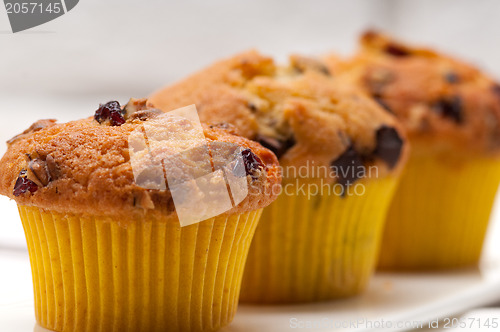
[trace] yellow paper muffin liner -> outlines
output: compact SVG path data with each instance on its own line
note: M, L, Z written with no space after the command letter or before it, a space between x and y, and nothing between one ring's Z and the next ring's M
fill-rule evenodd
M463 267L478 264L492 207L500 179L500 159L472 158L468 160L459 160L412 155L403 174L388 215L381 251L379 266L385 269L438 269Z
M228 324L234 316L237 306L243 269L251 240L262 210L229 216L219 216L196 224L181 228L177 220L158 219L149 215L118 221L105 217L53 213L33 207L18 206L26 235L33 275L36 319L40 325L50 330L88 332L107 331L213 331Z
M366 191L363 195L342 197L334 195L315 196L310 199L305 195L287 195L283 193L269 207L265 208L250 249L242 284L241 301L251 303L290 303L320 301L352 296L361 292L366 286L376 264L382 230L388 207L397 181L396 177L362 181Z

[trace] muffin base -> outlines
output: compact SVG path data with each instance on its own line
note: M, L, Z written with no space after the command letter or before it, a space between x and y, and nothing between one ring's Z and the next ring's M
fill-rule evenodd
M375 267L386 213L398 179L392 177L361 182L365 187L365 194L360 196L341 197L334 195L315 196L310 199L302 195L287 195L283 193L268 207L264 209L261 222L257 229L251 246L243 279L240 301L250 303L291 303L321 301L356 295L364 290Z
M196 224L181 228L177 220L164 220L148 215L118 221L105 217L60 214L46 211L34 207L18 206L26 235L33 276L36 319L41 326L54 331L214 331L227 324L233 319L237 306L242 274L250 242L262 210L231 216L220 216Z
M379 267L383 269L444 269L464 267L478 264L491 210L500 179L500 160L481 158L476 158L469 160L449 160L412 155L403 174L388 215L380 256Z

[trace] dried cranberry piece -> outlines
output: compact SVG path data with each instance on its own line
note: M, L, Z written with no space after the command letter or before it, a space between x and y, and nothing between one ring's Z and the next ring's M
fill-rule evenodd
M374 151L374 155L380 158L386 162L391 169L395 167L400 157L401 152L403 144L403 141L396 130L394 128L383 125L376 132L376 147Z
M280 140L272 137L261 135L257 135L256 140L263 146L270 150L276 155L278 159L280 158L296 143L294 137L292 136L285 140Z
M94 118L97 122L102 123L109 119L111 126L119 126L125 123L125 120L123 116L123 112L120 105L118 101L111 101L104 104L100 104L98 108L95 113Z
M38 185L29 179L27 177L27 171L25 170L21 170L17 179L14 187L13 194L15 196L19 196L27 192L33 193L37 191L38 189Z
M364 173L364 165L361 157L351 144L336 160L332 161L331 166L335 172L335 174L337 177L337 182L345 188L346 187L353 184L357 180L360 178L360 173Z
M265 168L265 166L261 159L256 155L249 149L244 149L241 153L245 168L246 174L251 176L253 180L257 180L258 176L257 171Z
M440 114L445 117L449 118L453 120L459 124L463 122L463 116L462 99L458 96L453 96L453 97L445 99L438 100L434 105L434 109Z
M388 54L397 57L405 57L410 55L410 52L409 52L404 48L396 44L391 43L386 46L384 51Z

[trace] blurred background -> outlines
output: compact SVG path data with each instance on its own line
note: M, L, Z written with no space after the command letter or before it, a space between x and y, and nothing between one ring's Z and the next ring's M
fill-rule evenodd
M236 3L230 0L184 1L81 0L75 9L53 21L27 31L12 34L5 9L0 9L0 140L1 143L25 129L33 122L41 118L55 118L66 121L92 115L99 103L114 99L124 102L130 97L143 97L163 85L177 80L219 59L254 47L283 61L289 53L320 54L332 51L347 55L355 50L359 34L366 29L374 27L409 41L430 46L466 59L500 79L500 19L500 1L494 0L309 0L292 0L280 1L256 0ZM20 224L0 219L0 246L11 245L24 247L24 237ZM5 145L0 143L0 154L5 151Z
M209 1L121 0L80 0L79 4L70 12L55 20L27 31L12 34L5 9L0 9L0 122L0 154L4 153L6 140L25 129L33 122L41 118L56 118L63 122L92 115L99 103L114 99L124 103L131 97L143 97L164 85L175 81L219 59L251 48L255 48L282 61L292 52L312 55L333 52L348 55L355 50L359 34L367 28L376 28L413 43L427 45L462 58L477 65L500 79L500 0L292 0L280 1L258 0L247 1L213 0ZM29 270L22 227L13 202L0 196L0 259L9 259L12 267L23 259L22 268ZM9 295L17 296L22 288L29 299L31 291L22 285L6 288L0 295L0 302ZM497 211L493 218L497 221L500 216Z

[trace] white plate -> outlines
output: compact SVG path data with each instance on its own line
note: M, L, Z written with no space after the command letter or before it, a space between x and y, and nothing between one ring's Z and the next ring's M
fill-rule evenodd
M438 318L451 317L474 308L500 301L500 231L499 214L495 212L486 245L484 258L479 268L474 270L439 273L401 274L379 273L374 276L367 290L362 296L345 300L326 303L303 305L273 306L253 306L241 305L234 321L224 332L276 332L294 330L314 324L315 328L305 330L322 331L343 330L374 331L384 326L386 330L408 330L410 326L417 327L421 324L425 328L429 322ZM22 250L5 250L0 249L0 331L10 332L47 331L35 325L33 309L31 274L27 253ZM2 202L3 216L16 214L15 204Z

